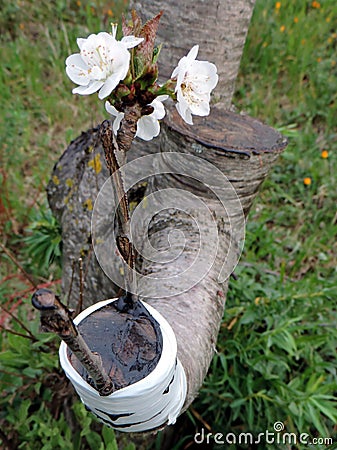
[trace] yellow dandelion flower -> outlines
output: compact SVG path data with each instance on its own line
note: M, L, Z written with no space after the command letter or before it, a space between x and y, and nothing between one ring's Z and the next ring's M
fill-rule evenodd
M303 180L304 185L308 186L311 185L312 181L310 177L305 177Z
M81 5L81 1L79 0L77 0L76 3L79 8Z
M321 156L323 159L327 159L329 155L328 151L326 150L322 150L321 155Z
M276 2L275 7L276 10L279 10L281 7L281 2Z
M312 7L316 9L318 9L322 6L321 5L318 1L313 1L312 3Z
M295 17L294 19L294 23L298 23L299 21L298 17Z
M286 28L285 25L283 25L280 27L280 31L283 32L284 32Z
M113 17L113 15L114 15L112 10L110 9L108 9L107 14L109 17Z
M331 17L327 17L326 20L327 23L330 23L331 21Z
M322 58L320 57L319 58L318 56L317 61L319 64L322 60Z

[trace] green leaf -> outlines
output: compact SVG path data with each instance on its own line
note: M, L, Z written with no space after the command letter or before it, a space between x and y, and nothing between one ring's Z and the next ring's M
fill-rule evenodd
M103 435L104 443L107 445L106 450L118 450L117 442L115 437L115 433L113 429L107 426L103 426L102 431L102 437Z
M41 369L38 369L30 367L25 367L27 368L23 369L22 373L27 376L31 378L35 378L39 375L41 375L42 371Z
M144 72L145 66L143 59L137 56L136 55L133 59L134 69L134 74L135 80L136 80L142 76Z
M106 444L105 450L118 450L117 442L116 441L114 442L110 442Z
M309 419L310 419L320 434L323 436L325 435L326 431L323 425L322 424L321 418L319 413L309 402L307 405Z
M24 400L21 404L18 413L18 418L21 423L24 423L26 420L28 416L28 412L30 405L31 407L31 402L28 398L27 400Z
M246 403L246 399L242 398L238 399L237 399L230 403L230 405L231 409L235 409L245 403Z
M243 315L240 320L240 324L244 325L255 322L256 318L256 314L252 309L248 309Z
M124 447L124 450L136 450L136 447L134 443L130 443Z
M337 423L337 412L336 403L334 403L322 400L317 399L313 396L314 397L310 397L309 401L318 409L325 415L334 423Z
M156 64L160 54L162 47L163 44L162 43L159 45L154 47L153 51L152 62L154 64Z
M100 436L97 432L91 431L91 432L86 434L85 438L87 441L91 449L92 450L104 450L104 446L102 442L102 440Z

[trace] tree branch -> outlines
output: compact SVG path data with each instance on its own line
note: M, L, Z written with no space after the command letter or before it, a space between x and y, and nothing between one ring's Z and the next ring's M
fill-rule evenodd
M130 148L133 139L136 132L136 123L131 127L131 131L126 127L122 125L122 130L121 139L122 143L121 148L118 144L116 139L110 122L106 120L100 125L100 136L105 155L106 165L109 170L117 204L116 209L117 222L116 233L116 241L118 249L124 261L125 283L125 288L126 294L116 306L123 311L136 307L137 299L130 293L135 292L136 282L134 274L135 262L135 250L130 238L130 216L127 196L125 191L119 164L117 158L116 153L121 151L124 160L126 150ZM122 122L128 123L123 120Z
M71 318L72 314L68 308L60 302L59 298L51 291L46 289L39 289L32 295L32 303L34 307L40 311L41 317L41 324L43 331L56 333L68 346L92 378L95 384L96 388L100 395L106 396L112 393L115 389L114 384L103 367L101 357L97 354L92 353L77 329Z

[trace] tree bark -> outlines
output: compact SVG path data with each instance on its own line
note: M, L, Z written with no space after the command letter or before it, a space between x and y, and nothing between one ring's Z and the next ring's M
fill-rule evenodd
M71 143L54 167L50 181L47 187L48 200L53 213L58 219L62 226L62 251L63 255L62 266L62 289L65 300L75 309L78 303L81 290L83 294L83 306L87 307L101 300L115 297L119 290L119 286L115 285L105 274L97 262L91 240L91 217L95 201L104 183L109 177L109 172L105 164L105 155L100 142L99 129L94 128L83 133ZM128 161L158 151L159 145L159 137L145 144L139 141L134 142L131 149L128 153ZM129 201L142 194L145 189L141 186L138 191L133 191L129 197ZM79 259L82 258L83 276L83 286L81 286L80 266ZM116 270L120 270L119 266Z
M146 20L156 15L159 11L163 11L157 36L157 41L163 45L158 64L160 77L164 80L170 77L180 58L186 55L189 50L196 44L200 45L198 59L212 62L218 67L219 81L213 93L214 102L226 109L230 108L243 49L254 6L256 0L227 0L205 1L199 0L191 2L178 0L167 1L163 0L132 0L130 7L135 9Z
M170 174L155 177L146 194L169 187L178 188L185 192L189 191L204 200L216 218L219 241L214 262L206 276L186 292L175 294L173 285L171 295L165 298L148 298L148 302L158 310L168 320L176 334L178 343L178 355L187 374L188 390L185 408L193 401L207 372L215 347L224 307L228 278L222 283L218 281L220 269L225 258L231 269L231 260L239 256L239 246L234 246L229 254L230 234L228 228L229 219L234 227L240 220L237 210L229 208L225 216L215 197L204 191L204 186ZM177 152L186 155L186 167L181 167L182 174L188 171L188 155L196 155L219 169L231 182L242 205L243 213L247 215L260 186L280 153L286 147L286 141L278 132L249 117L214 108L209 117L196 119L194 126L185 125L173 107L162 126L161 141L161 152ZM83 253L82 248L83 244L88 247L87 255L92 255L84 260L86 283L84 301L85 306L115 295L116 289L107 277L102 277L102 271L95 260L90 243L90 212L83 205L84 192L93 199L105 180L100 173L93 177L90 163L94 154L103 156L101 146L96 142L96 146L88 156L87 150L95 140L97 129L81 136L71 144L56 166L48 191L51 207L61 220L66 251L64 265L69 270L74 260ZM180 263L188 264L195 256L198 230L193 229L192 217L206 233L211 229L212 216L207 217L198 210L187 205L183 215L179 215L170 207L152 219L149 235L152 246L158 250L168 250L168 232L179 230L190 238L183 256L172 263L164 264L144 259L142 271L149 276L162 278L180 270ZM61 181L71 179L76 187L72 192L68 192L67 184L60 189ZM157 297L159 292L149 292L143 279L142 294ZM69 174L69 163L77 160L77 167L82 167L82 171L72 170ZM64 286L68 287L70 274L65 271L63 275ZM77 302L78 286L73 288L72 302ZM137 163L138 171L142 171L141 160ZM213 249L213 243L209 241L210 249ZM55 176L58 181L55 187Z
M167 210L153 218L149 232L152 246L158 251L167 249L167 237L170 232L179 230L188 240L186 251L183 256L166 265L145 260L142 269L148 275L157 276L163 279L175 273L182 259L185 267L195 259L195 243L198 239L198 229L210 230L212 219L216 216L219 240L214 263L205 277L187 292L165 298L148 300L170 323L177 337L178 343L178 355L186 371L188 383L188 389L185 408L189 406L199 391L210 364L215 349L219 328L223 314L228 283L228 277L222 284L219 280L220 267L224 261L230 275L232 261L240 256L240 246L230 247L230 226L235 229L240 226L240 212L235 204L231 204L230 191L227 195L228 206L225 215L221 204L206 192L203 186L180 177L169 174L156 177L149 187L147 194L171 187L192 192L204 201L213 213L207 217L197 209L186 207L185 214L178 214L174 211ZM186 155L195 155L211 163L226 176L236 191L246 218L260 187L278 156L286 146L286 140L274 130L249 117L213 108L209 117L195 120L195 125L191 127L185 124L173 108L164 124L162 132L161 151L169 153L176 152ZM212 242L209 242L208 253L212 257ZM198 227L193 229L191 217L197 222ZM185 167L188 171L188 160Z

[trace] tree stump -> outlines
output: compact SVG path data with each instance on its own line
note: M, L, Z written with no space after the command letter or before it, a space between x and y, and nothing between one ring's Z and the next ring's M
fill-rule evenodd
M228 222L233 227L242 225L239 210L228 208L225 218L212 191L208 192L204 185L171 173L163 173L148 182L146 196L170 187L194 194L202 199L212 213L210 217L206 217L187 202L185 211L180 215L172 208L168 208L152 218L149 230L149 238L153 247L159 251L166 251L168 247L168 232L178 232L190 235L183 256L171 262L164 263L142 259L142 271L149 277L168 277L180 270L180 261L187 263L195 257L198 230L194 230L191 217L195 216L199 227L205 230L206 236L214 218L219 238L213 263L203 278L183 293L178 284L168 296L160 298L151 294L145 300L159 311L171 325L176 335L178 344L178 355L187 375L188 390L184 410L188 407L196 396L205 377L215 349L218 332L224 309L228 278L219 281L219 275L224 262L232 270L232 260L239 257L240 250L239 243L233 248L228 230ZM160 146L164 167L170 153L183 155L181 171L185 174L189 169L189 159L192 155L210 164L226 176L234 188L246 218L261 184L287 143L286 139L273 129L252 118L215 108L207 118L196 118L194 126L186 125L172 107L162 126ZM48 196L51 208L61 221L64 247L63 289L67 290L73 277L71 300L72 305L78 300L78 275L72 276L71 271L79 256L83 258L85 306L103 299L112 297L116 291L116 287L103 273L96 261L92 250L90 226L90 218L95 198L108 175L104 168L102 148L97 141L97 128L83 134L71 143L55 167L48 189ZM131 160L148 153L154 152L156 143L137 142L130 153ZM147 293L145 277L140 282L143 293ZM141 171L142 159L136 166ZM136 194L144 193L144 186Z

